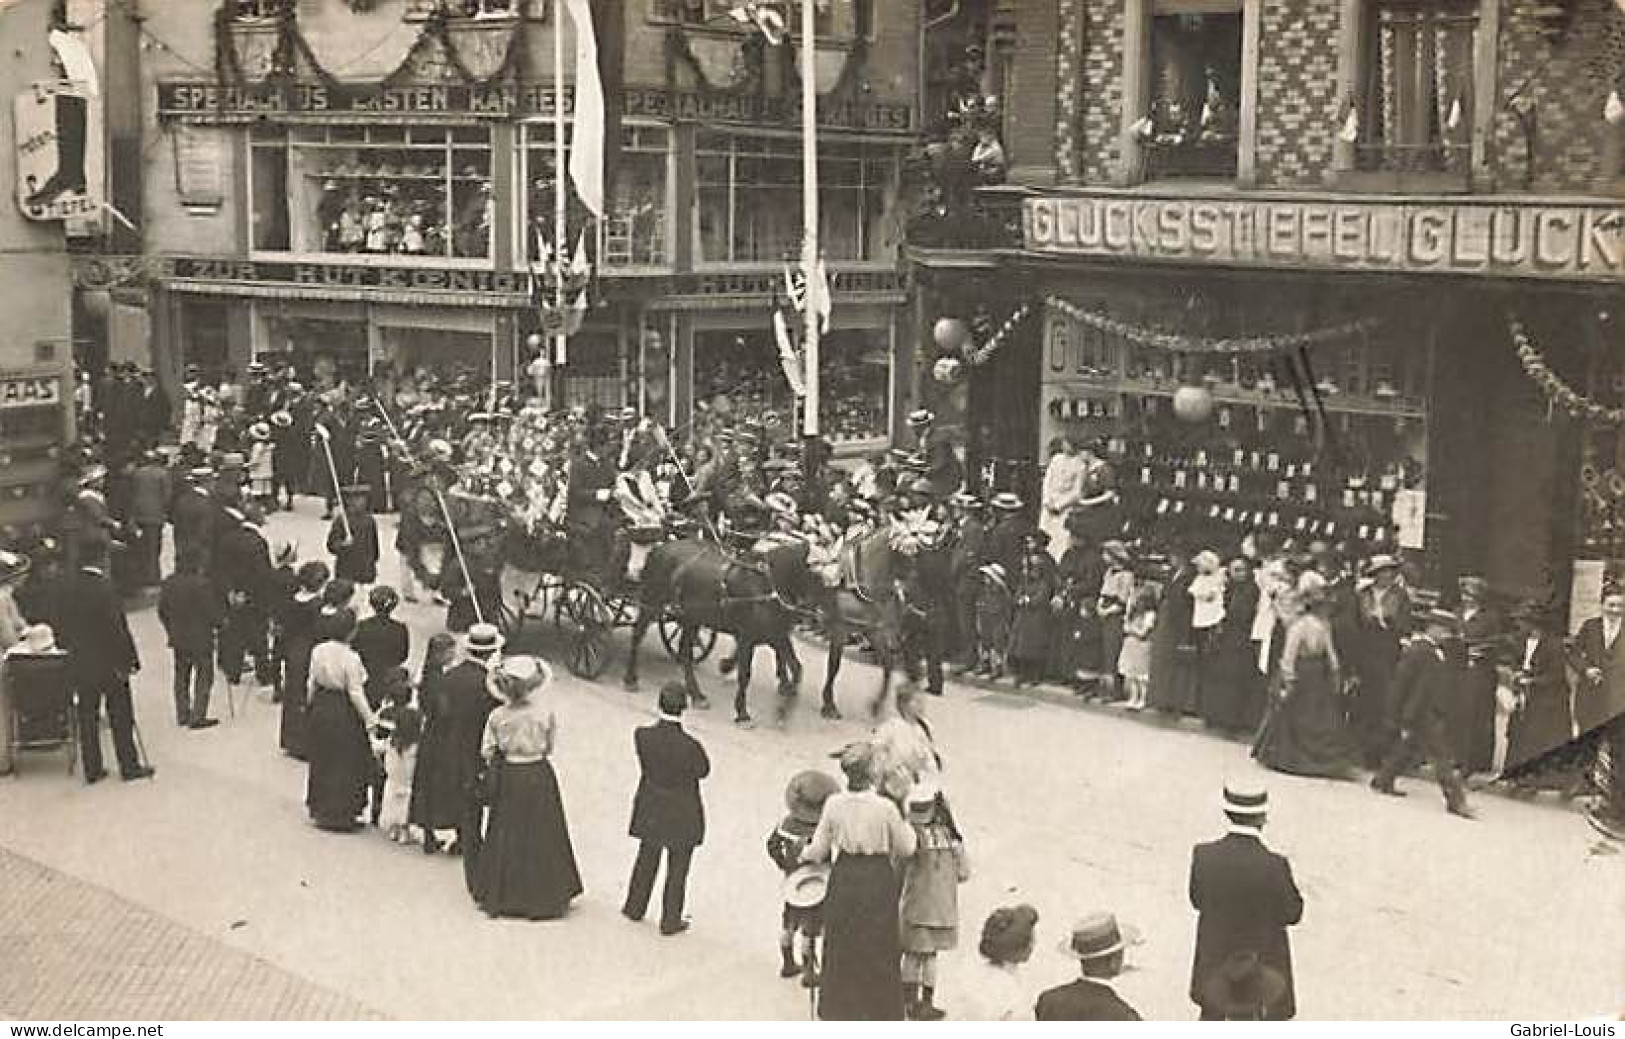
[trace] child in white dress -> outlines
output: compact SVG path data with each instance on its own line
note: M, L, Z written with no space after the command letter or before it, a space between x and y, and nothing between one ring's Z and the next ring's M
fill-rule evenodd
M383 745L381 757L385 781L378 826L390 840L399 843L410 843L412 839L408 816L412 788L423 724L420 710L413 704L413 689L403 669L397 669L399 675L387 684L388 701L379 712L379 723L376 733Z
M1123 704L1127 709L1137 711L1145 709L1148 689L1150 666L1150 641L1157 617L1157 593L1154 585L1145 585L1138 588L1126 613L1124 636L1117 664L1118 672L1123 682L1125 699Z

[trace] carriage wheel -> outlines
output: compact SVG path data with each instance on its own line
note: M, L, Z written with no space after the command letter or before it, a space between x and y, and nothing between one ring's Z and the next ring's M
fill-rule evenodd
M681 664L680 657L682 625L675 617L668 616L661 619L658 626L661 640L671 659ZM691 650L691 663L697 665L704 662L714 650L717 639L717 633L715 629L705 626L697 626Z
M595 589L585 585L572 585L563 591L561 611L570 636L567 665L574 675L588 681L596 680L604 671L608 662L608 640L612 619L612 611Z

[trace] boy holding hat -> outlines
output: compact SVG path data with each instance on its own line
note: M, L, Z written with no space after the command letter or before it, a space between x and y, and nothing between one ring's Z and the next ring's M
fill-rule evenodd
M1458 676L1443 647L1451 639L1459 636L1460 622L1455 614L1435 607L1422 613L1423 631L1406 645L1394 674L1392 705L1401 732L1370 784L1375 791L1390 796L1405 796L1396 786L1397 777L1419 760L1427 760L1443 793L1448 812L1467 819L1474 818L1456 760L1456 750L1450 724Z
M817 944L822 931L823 894L827 887L828 867L801 863L801 855L815 832L825 803L840 788L833 777L819 770L804 770L792 778L784 794L788 812L766 841L767 854L785 875L780 940L781 965L780 978L789 978L801 975L804 988L816 986L818 965ZM801 938L802 960L798 966L794 955L797 935Z

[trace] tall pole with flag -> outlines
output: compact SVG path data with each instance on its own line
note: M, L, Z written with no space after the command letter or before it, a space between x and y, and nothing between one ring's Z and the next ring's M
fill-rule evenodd
M561 367L567 364L568 335L564 318L567 306L565 268L567 225L567 201L565 92L563 66L563 38L566 0L555 0L553 25L554 103L554 225L552 255L556 268L554 304L558 318L553 347L554 366ZM573 29L578 36L583 28L577 23ZM578 82L576 91L578 105L580 91ZM580 76L579 68L575 76L579 82Z
M804 326L805 395L802 432L809 440L820 436L820 360L821 308L814 305L814 282L817 277L820 253L819 240L816 55L816 19L815 0L801 0L801 44L799 56L800 67L803 152L802 163L803 218L802 269L805 287Z

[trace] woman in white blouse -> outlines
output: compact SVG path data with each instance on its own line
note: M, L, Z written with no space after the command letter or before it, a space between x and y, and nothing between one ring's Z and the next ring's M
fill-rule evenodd
M473 896L487 915L537 920L561 918L583 888L573 851L558 782L549 760L557 735L557 721L545 692L551 681L551 671L538 657L508 656L492 673L487 688L501 704L488 716L482 738L482 755L486 763L490 816L474 876Z
M1024 969L1033 952L1038 913L1031 905L1001 907L990 914L984 925L978 949L980 956L965 984L966 998L952 1008L958 1019L973 1021L1020 1021L1033 1019L1034 995L1025 976Z
M822 1020L903 1020L904 1010L901 986L898 865L915 854L917 840L915 831L903 818L896 804L874 790L874 752L868 741L851 744L840 753L840 765L847 778L848 790L829 797L817 828L801 859L807 862L833 862L824 904L824 963L818 1011Z
M334 607L317 621L317 644L311 654L309 669L309 699L306 718L306 748L309 764L306 806L317 827L334 832L352 832L359 827L358 819L365 806L374 763L369 735L377 721L364 693L366 674L362 662L348 643L357 625L353 611Z

